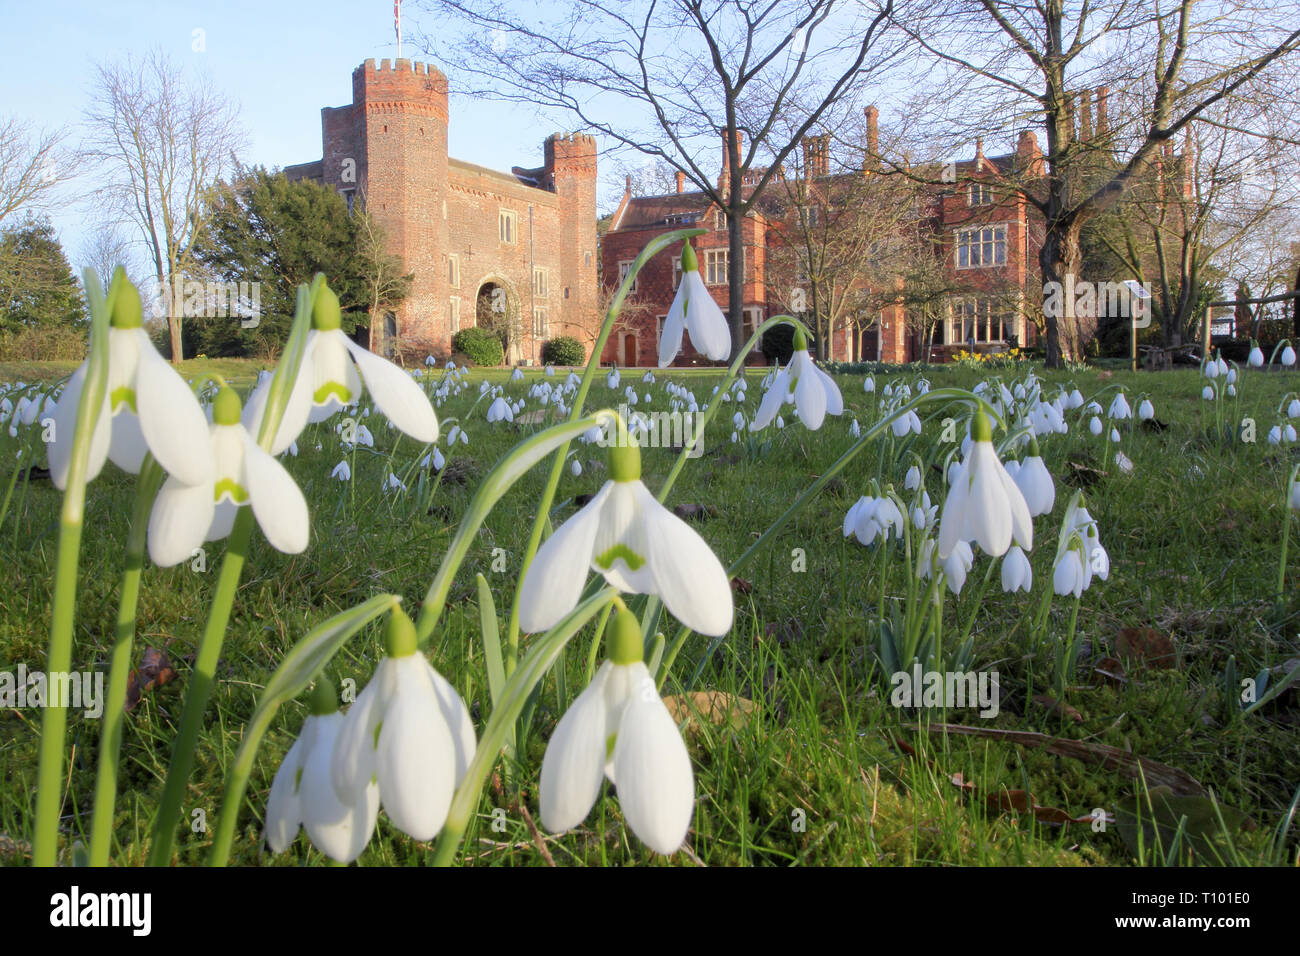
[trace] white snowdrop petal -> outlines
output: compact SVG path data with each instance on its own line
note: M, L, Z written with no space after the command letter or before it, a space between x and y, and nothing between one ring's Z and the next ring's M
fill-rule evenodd
M344 335L343 340L359 369L366 388L380 411L400 430L420 442L432 443L437 441L439 432L438 422L433 408L419 384L396 365L358 345Z
M464 777L477 746L477 742L472 720L468 707L452 685L424 658L428 674L436 696L441 714L449 729L455 749L455 784L459 784Z
M279 551L292 554L300 553L306 549L310 536L310 524L306 500L294 480L280 462L259 447L241 426L233 426L240 428L245 441L243 462L245 486L249 494L254 514L268 541Z
M694 784L690 758L677 726L660 697L644 664L633 665L634 688L620 723L614 754L614 761L620 806L633 833L654 852L669 855L679 849L686 837L694 810Z
M562 524L537 552L524 577L519 597L519 617L522 630L531 633L543 633L557 623L578 604L586 578L586 572L591 563L595 539L600 525L602 508L615 484L609 480L591 501Z
M543 824L549 832L565 832L585 820L599 794L605 768L607 731L604 689L614 665L606 660L595 676L591 684L579 695L560 720L547 746L542 764L539 786L540 811Z
M640 497L646 526L647 562L657 592L670 613L693 630L705 635L721 636L731 629L734 613L729 577L718 558L695 530L655 500L648 490L638 482L637 492Z
M331 760L331 782L341 802L354 806L359 801L365 788L370 782L376 771L376 733L382 721L392 675L392 659L384 657L372 678L351 706L340 729Z
M168 362L158 354L143 329L136 329L139 357L136 378L137 411L143 436L158 463L171 475L188 484L196 484L210 478L214 468L206 416L190 388Z
M395 827L417 840L429 841L441 830L451 803L455 785L455 746L419 654L394 659L394 688L380 728L377 752L377 768L381 805Z
M124 407L112 417L111 434L108 456L113 463L126 472L137 475L140 471L145 457L149 452L149 447L140 425L140 418L128 407ZM205 422L204 428L205 436L207 431ZM209 462L212 457L209 450Z
M273 779L265 811L265 839L272 853L282 853L295 839L299 829L301 818L301 809L299 797L299 772L302 768L305 734L300 734L286 755Z
M151 511L147 533L147 542L150 558L158 567L170 567L191 558L195 549L202 545L213 522L214 512L213 489L211 483L185 485L173 477L166 479L155 500Z

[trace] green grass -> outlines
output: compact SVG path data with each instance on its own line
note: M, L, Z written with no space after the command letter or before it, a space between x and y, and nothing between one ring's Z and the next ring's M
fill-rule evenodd
M1150 394L1165 431L1126 426L1121 447L1136 469L1121 475L1074 411L1069 435L1044 438L1042 453L1057 483L1056 509L1036 522L1033 595L1002 595L997 567L977 613L976 594L990 559L979 556L963 594L944 599L944 630L951 636L973 618L973 668L999 671L1002 712L989 722L966 710L942 714L897 710L874 652L880 589L889 607L904 593L907 570L892 543L881 576L878 552L842 538L842 517L873 477L901 488L909 449L930 458L942 430L936 420L910 445L887 438L869 447L739 573L753 589L736 593L736 625L724 641L691 637L664 691L716 690L756 702L743 725L688 730L698 805L687 848L666 862L683 864L1108 865L1209 860L1211 853L1128 846L1116 826L1052 825L987 808L983 798L1003 788L1029 791L1034 802L1079 817L1116 807L1143 788L1116 771L1023 746L925 732L926 720L1030 731L1117 747L1185 771L1256 825L1214 844L1225 857L1256 865L1297 861L1296 832L1273 838L1296 793L1300 746L1294 695L1234 718L1221 686L1229 656L1243 677L1299 656L1295 570L1275 602L1283 484L1298 451L1265 441L1279 398L1299 383L1295 374L1246 375L1240 412L1258 423L1254 445L1210 433L1194 372L1043 374L1048 383L1074 382L1087 397L1118 383L1136 410L1138 393ZM300 556L279 555L255 532L190 783L176 862L203 861L242 727L281 655L313 625L383 590L399 594L413 612L434 574L478 480L508 448L539 425L486 425L477 382L506 383L506 372L473 373L464 392L438 409L445 437L452 418L466 423L471 443L447 453L452 465L425 507L432 479L414 468L423 450L367 417L377 447L355 451L349 485L328 478L342 452L332 421L304 432L297 457L284 459L312 506L313 544ZM717 508L694 525L727 565L851 444L850 419L867 425L879 415L859 376L840 376L846 413L810 434L786 408L787 427L731 443L730 405L705 435L705 455L688 463L669 501ZM207 546L207 570L145 568L136 646L165 648L180 679L144 696L125 724L113 859L122 865L142 863L193 654L220 563L222 544ZM486 575L504 621L545 468L527 475L490 515L458 577L430 657L465 697L480 728L489 711L473 574ZM1076 625L1086 653L1065 698L1081 720L1045 710L1031 699L1050 688L1052 647L1033 647L1024 624L1050 582L1056 534L1077 473L1094 482L1084 490L1111 558L1111 576L1084 593ZM0 670L43 666L60 499L48 481L19 479L0 529L9 571L0 582ZM590 627L562 658L569 698L560 701L554 673L546 679L512 784L484 793L462 857L475 865L544 865L518 801L536 818L536 783L546 739L584 678ZM111 640L133 480L109 465L89 490L74 668L102 668ZM24 860L33 817L38 711L5 709L0 718L0 862ZM266 793L307 711L297 703L283 709L264 743L238 829L232 862L283 865L324 860L304 839L278 858L258 849ZM581 829L545 842L558 864L661 864L622 826L617 797L608 789ZM1170 670L1132 667L1119 688L1092 683L1092 667L1126 627L1152 627L1173 639L1180 663ZM63 810L67 841L87 838L99 722L70 717L71 767ZM374 627L351 642L327 669L335 684L364 688L382 649ZM383 816L362 865L419 865L432 850L394 831ZM563 472L553 519L568 518L575 495L596 491L606 476L599 448L576 445L582 477ZM653 387L625 369L622 384L655 394L653 409L665 409L664 381L684 382L704 401L720 371L661 374ZM644 450L645 483L655 492L674 461L669 450ZM186 362L183 375L214 369L241 384L251 382L258 365ZM945 367L927 373L933 386L972 387L978 372ZM51 381L71 370L0 366L0 378ZM1053 645L1068 631L1070 602L1056 598L1048 622ZM588 408L623 400L600 377ZM389 468L408 481L405 495L380 492ZM751 371L747 414L757 405L761 372ZM493 548L505 548L508 573L493 572ZM941 505L941 476L932 469L925 484ZM16 440L2 436L0 460L13 462ZM973 797L951 783L957 772L978 787ZM504 832L493 830L493 807L506 808ZM795 548L804 549L806 571L791 570ZM877 387L917 374L876 375ZM520 397L540 375L507 389Z

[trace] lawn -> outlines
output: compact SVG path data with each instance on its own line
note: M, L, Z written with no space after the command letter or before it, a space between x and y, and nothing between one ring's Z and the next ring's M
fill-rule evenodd
M885 643L917 584L901 543L861 545L841 532L846 511L877 482L911 503L904 475L919 460L926 491L942 510L945 462L965 433L945 426L961 405L922 407L923 433L896 439L887 428L734 573L735 627L721 640L691 635L662 688L679 705L695 777L696 811L684 849L669 858L650 853L627 829L609 785L582 826L559 837L536 830L538 769L555 723L586 682L594 626L572 641L537 695L527 734L482 795L460 857L466 864L1124 865L1174 863L1295 864L1297 832L1289 823L1300 783L1300 707L1294 686L1248 713L1239 698L1272 690L1299 656L1296 543L1281 595L1277 595L1286 480L1298 457L1296 444L1268 442L1284 396L1300 386L1295 372L1242 372L1239 397L1205 402L1198 373L1035 369L1047 399L1074 387L1106 410L1120 388L1133 408L1149 396L1158 424L1120 421L1118 446L1090 433L1085 409L1067 410L1068 432L1039 439L1057 494L1052 512L1036 519L1031 593L1002 593L998 560L978 554L961 594L943 593L941 645L950 669L997 675L998 709L895 707ZM284 461L311 505L312 543L301 556L281 555L254 532L187 793L175 862L205 861L227 774L259 693L285 652L315 624L378 593L391 592L414 614L480 481L509 448L554 420L554 412L488 425L485 379L536 413L535 370L519 381L476 371L439 408L443 472L419 464L427 450L368 415L374 448L342 443L335 420L308 427ZM869 394L862 375L836 375L846 408L813 433L785 406L785 427L733 434L732 414L753 418L765 370L748 371L748 398L724 405L670 495L727 567L856 441L850 429L879 421L885 386L968 388L995 376L1010 388L1025 381L1027 366L997 371L950 367L877 371ZM113 855L117 864L143 863L195 648L215 586L224 545L210 542L202 562L144 570L135 651L163 650L176 678L144 689L125 720ZM465 699L480 730L490 711L475 573L485 575L501 619L506 619L547 466L525 475L488 517L455 581L429 657ZM61 498L48 480L7 466L0 538L9 570L0 581L0 672L44 667ZM73 668L105 670L113 633L135 479L108 465L88 490ZM39 711L10 707L0 711L0 863L27 859L34 811ZM271 856L261 839L268 789L308 710L300 700L281 709L262 746L238 825L232 863L274 865L327 862L302 836L288 852ZM1109 556L1109 574L1075 598L1053 596L1041 630L1034 623L1052 586L1057 533L1074 490L1081 489ZM72 712L62 834L68 844L87 839L100 721ZM618 391L597 378L587 408L618 405L633 384L643 409L668 410L667 383L679 382L704 404L723 372L624 372ZM608 478L603 449L575 442L551 518L556 527ZM346 644L325 671L339 687L364 688L383 652L375 625ZM413 865L429 860L433 847L397 832L383 816L360 865ZM218 372L246 391L259 365L185 362L182 375ZM644 482L656 493L677 457L674 449L643 449ZM52 382L71 369L0 366L0 381ZM38 427L0 434L0 459L12 463L21 442L40 453ZM1055 679L1072 624L1078 660L1063 686ZM351 481L330 478L341 460L350 462ZM452 426L461 426L470 442L447 445ZM678 626L665 616L659 624L670 645ZM1172 773L1174 797L1157 788ZM391 473L406 487L384 490ZM1117 447L1133 467L1116 466Z

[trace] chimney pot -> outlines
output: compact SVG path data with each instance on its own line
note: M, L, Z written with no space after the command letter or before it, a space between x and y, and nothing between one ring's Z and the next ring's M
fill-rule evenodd
M684 192L685 180L685 174L679 170L676 173L676 191L679 195Z

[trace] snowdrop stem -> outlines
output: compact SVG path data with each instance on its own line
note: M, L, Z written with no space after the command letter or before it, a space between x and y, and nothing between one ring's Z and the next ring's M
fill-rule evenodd
M1290 501L1292 487L1300 473L1300 464L1297 464L1292 470L1284 487L1282 504L1283 526L1280 554L1276 595L1277 600L1281 600L1285 593L1285 576L1290 530L1292 519Z
M92 269L85 269L82 276L91 313L91 330L87 372L78 406L70 460L60 518L59 543L54 585L47 669L51 673L67 673L71 665L79 556L84 510L86 479L92 439L104 401L108 380L108 334L110 306ZM66 701L43 709L38 757L36 818L33 842L33 863L37 866L54 866L57 860L58 826L63 793L64 752L67 723ZM108 295L111 300L118 280L117 275Z
M702 436L722 403L720 399L743 368L745 359L757 346L765 332L777 325L786 324L793 325L798 331L803 325L789 315L778 315L769 319L759 326L731 364L718 387L718 392L699 415L693 427L694 434ZM659 492L658 499L660 503L666 502L668 496L693 449L693 445L684 445Z
M975 596L974 603L965 625L958 640L958 646L965 642L972 630L984 597L987 591L994 568L997 563L991 559L988 563L978 591Z
M196 655L158 811L154 821L148 866L168 865L181 806L193 763L194 753L203 716L215 682L215 673L239 580L242 574L254 523L252 507L240 507L237 513L227 546L209 615Z
M447 866L452 863L480 798L483 785L534 688L545 676L570 639L600 612L609 610L618 593L611 587L604 587L596 594L581 603L555 627L535 641L515 671L508 679L497 707L493 711L482 733L464 778L457 789L434 851L432 865Z
M590 416L553 426L523 440L504 456L483 480L469 506L422 603L415 627L420 647L426 646L444 609L453 579L474 541L479 528L499 499L530 469L558 447L567 446L569 442L591 428L603 425L614 413L605 409ZM544 508L539 515L544 519L547 513ZM563 465L563 457L556 459Z
M605 607L597 624L588 654L585 676L585 684L590 684L595 674L601 646L608 621L614 606L612 602Z
M1056 679L1056 688L1058 699L1063 699L1068 679L1073 674L1076 654L1076 625L1081 598L1075 598L1072 609L1067 638L1063 646Z
M623 303L639 273L649 259L665 248L706 233L706 229L692 228L667 232L650 241L635 258L609 306L571 407L569 421L574 422L582 416L586 398L600 366L600 358L615 325ZM552 503L562 475L570 444L566 440L555 457L536 514L520 567L515 597L512 601L507 634L506 675L510 675L517 663L520 628L519 617L519 599L525 574L540 546Z
M112 650L107 693L102 718L89 856L90 866L101 867L109 864L122 727L125 711L126 690L131 667L139 595L150 510L165 473L150 453L145 459L137 482L135 502L125 550L125 562Z

